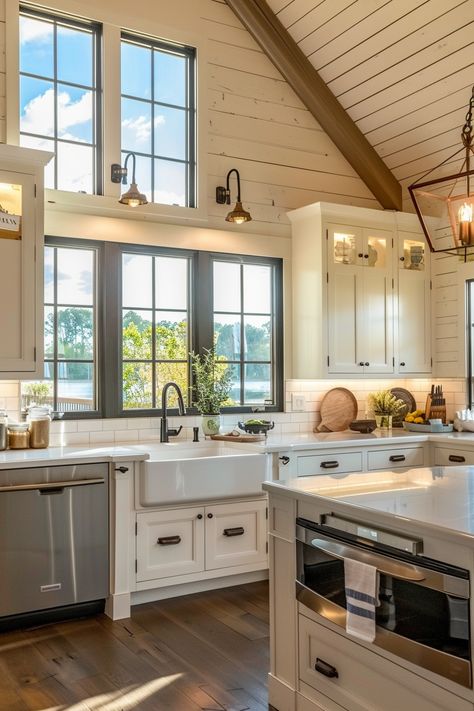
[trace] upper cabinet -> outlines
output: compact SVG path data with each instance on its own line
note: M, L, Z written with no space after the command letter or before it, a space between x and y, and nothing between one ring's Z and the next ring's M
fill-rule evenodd
M50 153L0 144L0 302L2 306L0 313L0 379L19 378L31 379L43 376L43 247L44 241L43 218L43 179L44 167L51 158Z
M323 203L318 203L289 213L292 224L293 298L293 377L307 379L351 375L401 375L427 374L431 369L429 294L429 255L415 215L364 209Z

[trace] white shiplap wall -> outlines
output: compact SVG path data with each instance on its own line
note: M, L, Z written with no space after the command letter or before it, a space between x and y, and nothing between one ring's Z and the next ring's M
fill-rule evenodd
M337 98L404 187L452 154L460 143L460 129L463 123L474 77L474 0L289 0L266 0ZM405 210L411 210L411 204L405 191Z
M275 225L288 225L285 211L320 200L375 208L380 206L341 154L223 0L199 0L209 45L209 215L221 219L226 209L215 204L213 189L231 167L238 167L242 177L242 193L253 218L273 229Z

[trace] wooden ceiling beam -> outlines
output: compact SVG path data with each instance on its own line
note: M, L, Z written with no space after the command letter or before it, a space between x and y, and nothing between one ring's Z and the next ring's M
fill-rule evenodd
M369 142L332 93L317 71L264 0L226 0L227 3L328 135L382 206L386 209L402 210L402 190L400 184Z

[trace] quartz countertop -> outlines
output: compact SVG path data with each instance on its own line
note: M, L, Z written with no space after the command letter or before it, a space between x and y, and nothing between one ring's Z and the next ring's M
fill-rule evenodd
M436 530L444 529L446 533L465 536L474 541L474 467L464 466L449 466L365 473L310 476L264 483L263 488L271 493L309 501L317 499L345 505L353 516L362 521L371 511L382 515L388 520L419 523Z
M269 434L263 445L266 452L275 452L289 449L293 451L315 448L325 449L329 448L363 446L373 446L383 444L404 444L408 442L426 442L431 435L427 433L420 433L408 432L402 429L396 429L387 431L377 430L369 434L362 434L347 430L341 432L309 433L278 435ZM441 439L448 435L440 435ZM474 442L474 435L472 441Z
M100 462L144 461L149 457L145 446L141 448L135 447L119 446L111 444L98 447L82 446L51 447L44 449L9 450L0 452L0 469L7 469L34 466L46 466L70 464Z

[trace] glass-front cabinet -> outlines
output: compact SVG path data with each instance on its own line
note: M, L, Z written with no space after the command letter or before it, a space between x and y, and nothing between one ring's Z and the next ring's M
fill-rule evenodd
M0 149L0 302L2 306L0 313L0 378L33 377L42 376L43 360L42 296L43 282L43 178L44 166L51 157L46 152L3 145Z
M328 344L329 348L328 373L371 373L376 374L393 373L392 260L393 233L385 230L329 224L327 230L328 252L327 296L328 300Z

